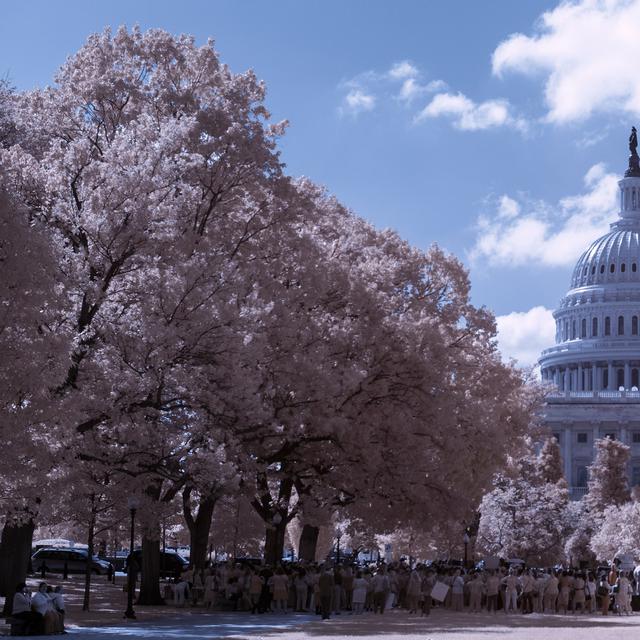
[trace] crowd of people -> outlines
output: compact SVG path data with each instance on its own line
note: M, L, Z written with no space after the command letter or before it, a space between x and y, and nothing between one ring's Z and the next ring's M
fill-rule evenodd
M53 587L44 582L40 583L36 592L32 594L24 582L17 585L12 604L12 628L12 635L17 635L18 627L21 635L34 635L66 633L64 628L65 606L62 586Z
M404 562L372 567L291 564L274 568L260 566L223 563L200 571L190 568L165 589L165 597L180 606L201 604L208 608L242 610L254 613L300 611L318 613L324 619L344 613L362 614L366 612L381 614L392 608L402 608L413 614L428 615L434 605L457 611L482 612L565 614L572 613L632 614L632 597L639 589L633 573L612 569L597 571L503 567L497 569L465 571L461 568L439 567L421 565L411 568Z

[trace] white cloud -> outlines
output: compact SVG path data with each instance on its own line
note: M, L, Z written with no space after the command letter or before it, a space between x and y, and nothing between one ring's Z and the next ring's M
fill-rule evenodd
M452 119L455 128L473 131L505 126L513 127L522 130L526 130L526 123L523 119L514 117L511 111L511 107L507 100L488 100L478 104L461 93L438 93L431 101L415 118L417 123L428 118L447 117Z
M418 97L446 89L446 83L438 79L431 80L425 83L421 81L422 74L416 65L407 60L394 63L387 71L368 70L340 83L339 89L347 92L339 109L341 115L347 114L356 115L362 112L373 110L376 106L399 101L409 105Z
M418 76L418 69L413 64L406 60L393 64L388 73L389 77L395 80L401 80Z
M610 111L626 112L637 116L640 112L640 75L637 69L637 62L640 58L640 37L637 32L640 21L640 0L579 0L562 2L555 8L542 14L534 35L528 36L518 33L512 35L495 49L492 60L493 72L498 75L511 71L527 74L542 73L545 78L545 97L548 108L547 119L555 123L565 123L586 118L595 112Z
M446 83L441 80L433 80L425 85L420 84L415 78L411 77L404 80L400 89L398 96L399 99L405 102L409 103L419 96L429 93L433 93L440 90L446 89Z
M517 216L520 212L520 206L518 202L505 194L501 196L498 207L497 214L499 218L511 219Z
M603 164L596 164L590 168L584 178L585 192L578 195L566 197L553 206L541 201L532 201L522 197L518 201L506 196L501 197L493 214L481 216L478 221L476 242L471 254L472 260L484 259L493 265L521 266L535 264L547 266L571 266L588 245L596 238L609 230L609 223L617 219L616 204L618 190L617 186L618 176L607 172Z
M362 112L374 110L376 99L372 94L367 93L360 89L352 89L347 94L344 99L342 111L353 115L357 115Z
M516 359L521 366L530 366L535 364L542 350L553 345L555 340L555 323L552 315L552 311L541 306L537 306L525 312L513 312L496 318L498 337L498 346L504 360Z

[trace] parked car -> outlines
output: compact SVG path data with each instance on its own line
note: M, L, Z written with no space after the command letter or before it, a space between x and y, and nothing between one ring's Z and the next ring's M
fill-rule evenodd
M46 571L52 573L63 573L66 565L68 573L85 573L88 553L86 549L44 547L37 550L32 556L32 567L34 572L40 573L44 564ZM113 570L113 566L107 561L100 559L94 555L91 562L91 572L99 575L108 573L110 569Z
M189 566L189 562L176 552L167 550L166 552L159 551L160 575L162 577L173 577L178 575L184 571ZM133 552L134 558L138 564L139 568L142 569L142 549L135 549ZM128 572L128 557L125 566L125 571Z

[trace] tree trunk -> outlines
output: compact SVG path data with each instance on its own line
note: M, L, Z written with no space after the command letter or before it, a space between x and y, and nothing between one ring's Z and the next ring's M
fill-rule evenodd
M207 554L209 537L214 509L217 498L211 495L206 497L200 496L197 515L194 519L189 500L191 493L191 488L186 488L183 493L183 510L186 522L190 532L190 541L191 545L190 556L190 563L198 570L204 568L207 560Z
M165 603L161 595L159 582L160 580L160 541L158 537L150 538L143 535L142 544L142 558L141 581L140 591L137 602L138 605L164 605Z
M85 581L82 611L90 611L90 597L92 570L92 561L94 553L94 542L96 513L95 512L95 496L91 495L91 514L88 528L87 545L87 560L85 568Z
M314 563L316 559L316 552L319 533L319 528L311 525L305 524L302 530L299 543L299 560Z
M13 596L17 584L25 581L31 555L31 550L34 528L34 521L30 520L24 523L17 523L9 518L4 526L0 540L0 595L5 596L3 615L7 616L11 614Z
M281 563L283 555L287 522L284 520L276 525L267 525L265 539L265 562L272 566L276 566Z

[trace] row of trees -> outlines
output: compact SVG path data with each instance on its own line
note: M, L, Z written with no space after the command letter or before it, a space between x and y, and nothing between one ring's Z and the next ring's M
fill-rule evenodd
M630 455L630 448L621 442L606 438L594 441L595 455L589 470L588 491L580 501L571 501L567 484L563 473L560 449L556 439L549 438L537 454L532 449L529 454L511 463L506 471L497 475L495 488L484 497L480 507L481 516L477 542L480 550L506 558L523 558L529 565L552 566L558 563L575 563L586 561L592 566L598 561L610 561L620 553L640 557L640 506L635 495L629 490L627 469Z
M281 557L286 527L295 517L302 523L301 550L313 557L319 528L339 511L362 530L379 532L407 525L427 529L468 518L498 469L521 445L539 395L516 368L502 364L496 349L494 317L470 303L468 276L459 262L436 247L424 252L411 247L391 231L378 231L308 180L287 177L276 145L287 123L270 124L264 102L265 89L252 72L233 74L220 60L211 43L198 47L190 37L123 29L94 35L59 71L51 88L0 94L0 426L5 452L1 501L5 517L0 550L0 586L6 595L25 574L33 526L62 519L87 525L90 547L96 533L125 514L127 494L142 498L143 568L141 603L159 602L157 554L161 519L180 506L191 537L192 561L204 564L215 503L234 494L246 497L265 526L265 554L272 562Z

